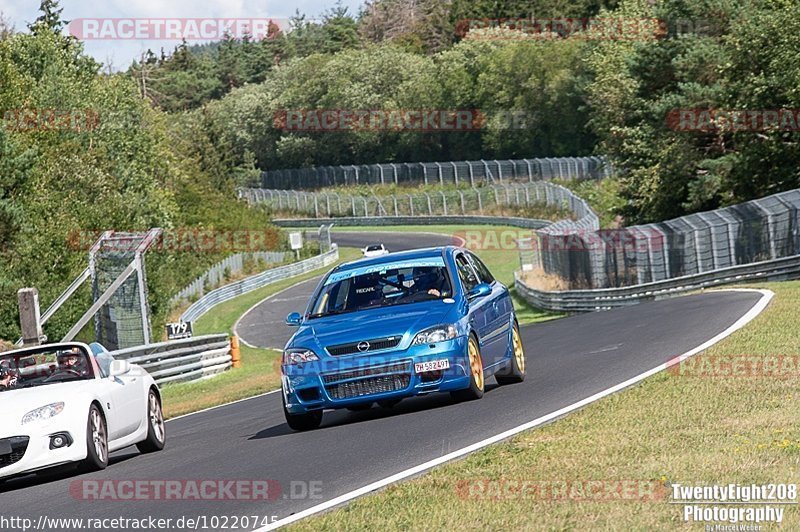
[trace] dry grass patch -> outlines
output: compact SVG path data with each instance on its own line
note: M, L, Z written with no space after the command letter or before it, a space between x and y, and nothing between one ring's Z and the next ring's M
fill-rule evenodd
M529 286L536 289L547 291L561 291L569 289L569 283L560 276L553 274L546 273L542 268L536 268L530 271L521 272L522 280Z

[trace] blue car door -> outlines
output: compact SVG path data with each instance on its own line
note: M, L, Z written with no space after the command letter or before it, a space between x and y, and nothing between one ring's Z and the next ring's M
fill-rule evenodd
M487 346L487 358L491 359L491 363L502 362L508 354L510 327L513 305L507 288L501 283L496 281L483 262L472 253L467 253L468 257L476 272L480 282L490 285L492 289L491 294L485 298L489 304L486 311L487 315L487 325L488 334L485 338Z
M492 307L491 296L472 299L469 303L469 321L471 326L478 336L480 343L482 363L484 367L491 365L494 359L490 352L489 345L485 342L484 338L490 334L491 328L491 313ZM480 283L478 276L464 253L458 253L455 258L458 273L465 295L476 286Z

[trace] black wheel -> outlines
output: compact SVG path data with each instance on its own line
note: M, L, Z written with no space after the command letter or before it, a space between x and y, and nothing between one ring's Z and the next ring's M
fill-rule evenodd
M475 336L471 335L468 342L468 358L470 366L470 386L463 390L451 392L451 396L455 399L461 401L479 399L484 395L484 386L485 382L483 366L478 342Z
M513 353L511 358L507 367L495 374L498 384L503 385L522 382L525 378L526 373L525 364L525 357L523 345L516 322L512 331L512 345Z
M368 410L372 407L372 403L363 403L365 404L360 404L354 405L347 407L347 411L348 410L352 412L360 412Z
M108 464L108 452L107 427L105 419L99 408L93 404L90 408L87 423L87 435L86 439L87 451L87 456L81 465L83 470L88 471L95 471L105 469Z
M392 408L401 402L401 399L393 399L389 400L385 400L379 401L376 403L382 408L386 409L390 409Z
M316 429L320 426L323 414L322 410L318 410L303 414L292 414L288 412L285 403L285 399L283 399L283 408L286 421L290 428L296 431L304 431Z
M155 391L151 389L148 396L148 429L147 436L145 440L136 444L138 450L142 453L148 453L160 451L164 448L166 439L166 434L161 402L158 397Z

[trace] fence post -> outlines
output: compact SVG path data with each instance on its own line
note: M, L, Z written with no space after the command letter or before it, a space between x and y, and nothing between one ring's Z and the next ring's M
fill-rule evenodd
M39 345L43 340L38 292L37 288L23 288L18 291L18 303L23 346L26 347Z

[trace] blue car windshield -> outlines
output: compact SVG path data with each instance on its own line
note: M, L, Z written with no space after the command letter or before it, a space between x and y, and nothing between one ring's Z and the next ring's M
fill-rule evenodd
M442 257L411 260L403 260L359 267L333 273L328 276L312 307L311 318L356 311L369 308L384 307L453 297L452 285Z

